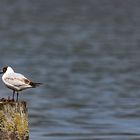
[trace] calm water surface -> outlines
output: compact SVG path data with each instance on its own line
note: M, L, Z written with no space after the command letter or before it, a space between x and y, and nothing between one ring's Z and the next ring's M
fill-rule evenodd
M31 140L116 140L140 140L140 20L139 16L140 10L140 1L119 1L80 0L45 0L23 0L16 0L12 1L8 0L1 2L0 7L0 67L6 65L10 65L18 72L22 73L35 81L44 82L46 85L36 89L31 89L24 91L20 95L20 100L26 100L28 104L29 119L30 137ZM6 97L11 95L10 90L6 89L2 82L0 84L0 97Z

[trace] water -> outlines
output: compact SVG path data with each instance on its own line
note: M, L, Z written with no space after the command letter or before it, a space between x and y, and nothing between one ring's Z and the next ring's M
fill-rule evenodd
M140 9L140 1L119 1L77 0L45 0L25 0L1 1L0 8L0 67L7 65L11 65L16 71L22 73L35 81L44 82L46 85L36 89L23 91L20 95L20 100L26 100L28 104L29 119L30 137L31 140L117 140L136 140L140 139L140 61L140 21L139 17ZM12 95L1 82L0 87L0 97L6 97Z

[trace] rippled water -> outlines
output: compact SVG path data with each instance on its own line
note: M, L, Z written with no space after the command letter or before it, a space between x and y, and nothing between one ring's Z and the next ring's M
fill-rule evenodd
M30 135L31 140L117 140L136 140L140 139L140 61L140 20L139 16L140 10L140 1L119 0L115 1L83 0L53 0L49 1L39 0L15 0L13 1L7 0L1 2L0 7L0 66L11 65L17 72L21 72L33 80L45 83L46 85L36 89L23 91L20 95L20 100L26 100L28 104ZM0 89L0 97L6 97L12 94L9 92L1 82Z

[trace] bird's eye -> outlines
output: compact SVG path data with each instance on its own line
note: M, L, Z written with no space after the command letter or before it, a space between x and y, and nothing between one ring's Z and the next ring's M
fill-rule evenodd
M6 72L7 71L7 67L4 67L3 70L3 72Z

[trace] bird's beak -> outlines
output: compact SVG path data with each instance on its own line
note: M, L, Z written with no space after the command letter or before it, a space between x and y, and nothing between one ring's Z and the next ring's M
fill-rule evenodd
M3 74L3 71L0 71L0 74Z

